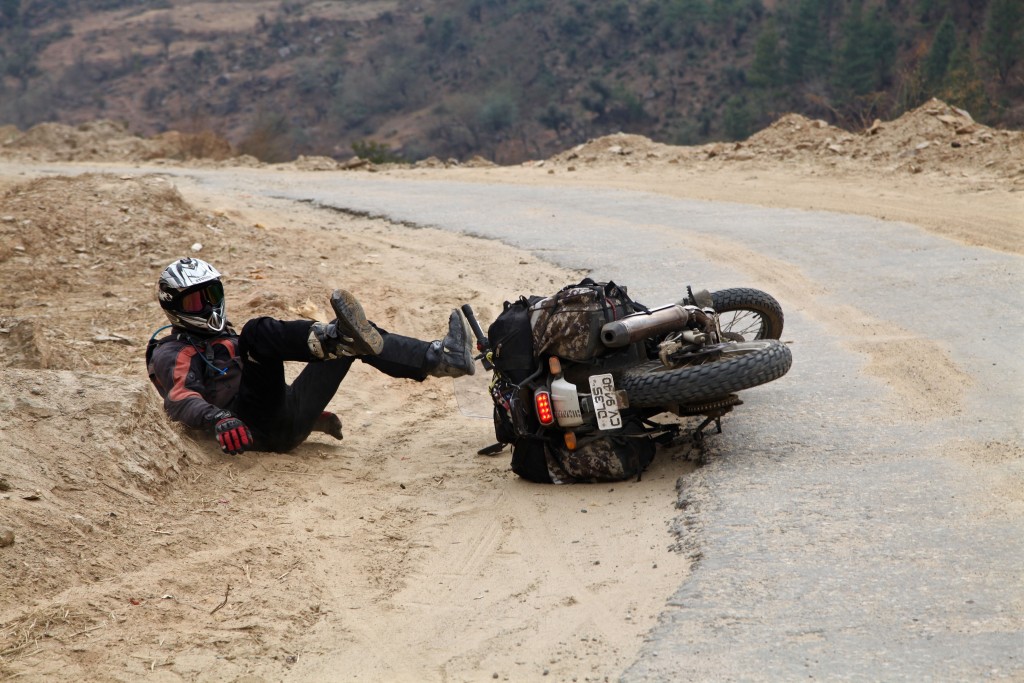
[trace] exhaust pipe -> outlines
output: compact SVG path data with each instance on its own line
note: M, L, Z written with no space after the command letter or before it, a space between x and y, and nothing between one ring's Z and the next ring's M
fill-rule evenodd
M691 319L691 309L675 303L645 312L631 314L617 321L606 323L601 330L601 341L607 348L620 348L649 337L683 329Z

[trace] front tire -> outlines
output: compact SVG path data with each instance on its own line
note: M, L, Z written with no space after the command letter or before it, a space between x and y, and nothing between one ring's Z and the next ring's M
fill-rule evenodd
M719 314L721 327L727 338L736 341L748 341L766 339L781 339L784 322L784 315L780 304L775 298L765 292L750 288L732 288L711 293L713 307Z
M788 346L776 340L757 340L759 341L729 343L722 346L722 353L717 359L701 364L666 368L660 361L653 361L625 370L620 377L620 387L627 391L630 407L661 407L675 404L698 403L720 398L782 377L792 365L792 355Z

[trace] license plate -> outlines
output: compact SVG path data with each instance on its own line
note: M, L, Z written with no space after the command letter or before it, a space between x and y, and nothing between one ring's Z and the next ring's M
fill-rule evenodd
M622 425L619 402L617 398L612 374L592 375L589 380L591 390L593 406L597 421L600 430L608 430L620 428Z

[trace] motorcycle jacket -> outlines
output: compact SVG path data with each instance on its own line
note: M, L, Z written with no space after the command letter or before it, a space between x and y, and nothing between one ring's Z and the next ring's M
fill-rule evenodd
M184 329L174 326L169 336L149 342L146 354L149 377L163 399L165 411L171 419L197 429L211 430L237 395L241 379L242 361L238 354L238 337L229 326L223 334L211 337L200 337L188 334Z

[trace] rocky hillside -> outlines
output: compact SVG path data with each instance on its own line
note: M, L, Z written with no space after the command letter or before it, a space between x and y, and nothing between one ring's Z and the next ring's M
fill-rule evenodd
M1024 117L1024 7L1016 0L922 0L902 2L875 0L648 0L631 4L617 0L547 4L531 0L368 0L360 2L291 1L107 0L5 0L0 3L0 59L3 69L0 121L24 130L43 121L77 124L102 118L125 122L130 131L148 137L169 129L230 142L238 151L274 163L304 154L346 158L353 153L378 160L483 156L503 164L547 156L591 138L622 131L673 145L742 139L790 111L849 129L867 127L874 118L894 118L936 94L988 124L1020 127Z

